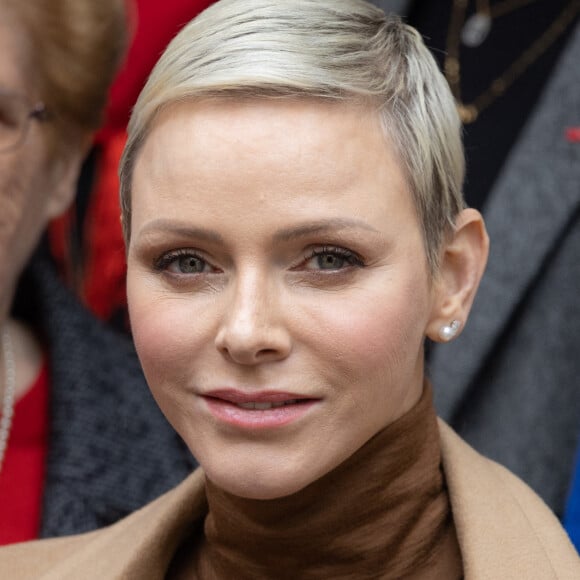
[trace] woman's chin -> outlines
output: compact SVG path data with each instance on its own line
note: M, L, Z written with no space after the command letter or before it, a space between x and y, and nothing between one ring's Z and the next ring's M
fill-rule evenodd
M222 490L233 495L243 498L255 500L272 500L288 496L296 493L311 483L309 479L297 477L294 473L292 477L281 477L281 474L269 470L268 473L260 474L253 471L246 474L237 472L226 474L206 473L207 478L216 486Z

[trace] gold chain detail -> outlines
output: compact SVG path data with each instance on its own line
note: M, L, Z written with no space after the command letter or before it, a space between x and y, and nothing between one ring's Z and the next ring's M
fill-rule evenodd
M515 10L533 2L537 0L504 0L504 1L495 5L490 9L489 13L492 18L498 18L507 14Z
M535 41L498 77L492 81L485 91L478 96L470 103L464 103L461 98L461 70L459 56L460 39L461 29L464 23L468 0L454 0L453 8L447 38L446 55L444 65L444 72L456 102L461 119L465 125L474 122L482 111L488 107L500 96L562 35L580 10L580 0L572 0L545 32ZM487 4L488 14L494 19L535 0L506 0L492 8Z

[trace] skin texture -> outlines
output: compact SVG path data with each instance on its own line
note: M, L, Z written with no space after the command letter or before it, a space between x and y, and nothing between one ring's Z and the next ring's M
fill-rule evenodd
M163 412L188 445L214 483L233 494L260 499L282 497L298 491L340 464L374 435L410 409L421 395L423 382L423 343L426 333L435 338L440 327L468 303L471 295L463 287L480 278L465 266L461 251L443 255L444 272L439 282L430 278L417 215L400 165L373 112L351 104L331 104L314 101L219 101L172 104L158 117L136 163L133 185L132 237L128 250L128 298L135 341L150 387ZM239 428L214 417L203 395L227 387L252 395L268 390L315 398L315 403L296 419L279 427L260 429ZM461 219L469 224L481 218L468 214Z
M74 194L74 186L82 155L71 151L70 156L57 159L52 156L47 124L31 121L26 138L17 148L0 153L0 281L0 329L8 320L14 345L17 373L17 396L21 396L37 373L40 360L40 347L29 329L7 319L18 279L49 220L63 211L70 202ZM29 72L34 69L25 42L26 35L19 23L4 7L0 7L0 89L24 95L32 105L42 99L33 86L34 75Z

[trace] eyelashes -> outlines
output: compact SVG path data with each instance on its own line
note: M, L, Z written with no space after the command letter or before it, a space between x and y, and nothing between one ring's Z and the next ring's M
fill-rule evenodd
M214 267L203 257L193 250L187 249L180 249L165 253L154 261L154 270L161 272L168 272L173 274L190 275L212 273L220 271Z
M315 248L305 257L304 266L312 265L316 265L318 270L327 271L335 271L344 269L346 267L364 267L364 262L360 256L354 252L345 248L337 246L326 246L319 248Z
M305 253L298 264L290 268L291 271L303 271L317 273L325 272L329 273L343 271L348 269L365 267L365 262L358 254L344 247L326 245L312 248ZM154 260L153 266L155 271L168 273L177 276L196 276L223 272L219 268L211 264L199 251L184 248L165 253Z

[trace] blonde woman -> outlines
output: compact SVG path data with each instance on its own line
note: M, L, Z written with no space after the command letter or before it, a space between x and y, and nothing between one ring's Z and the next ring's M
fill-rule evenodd
M159 61L135 108L121 171L123 212L128 254L128 299L136 346L151 390L163 412L203 466L175 490L110 529L67 539L17 546L0 554L0 573L21 578L212 578L255 578L574 579L580 574L580 561L552 513L522 482L463 443L435 414L422 356L425 337L444 343L456 339L463 328L486 261L489 241L479 212L464 208L461 196L463 165L459 120L449 90L417 32L362 0L221 0L184 28Z

